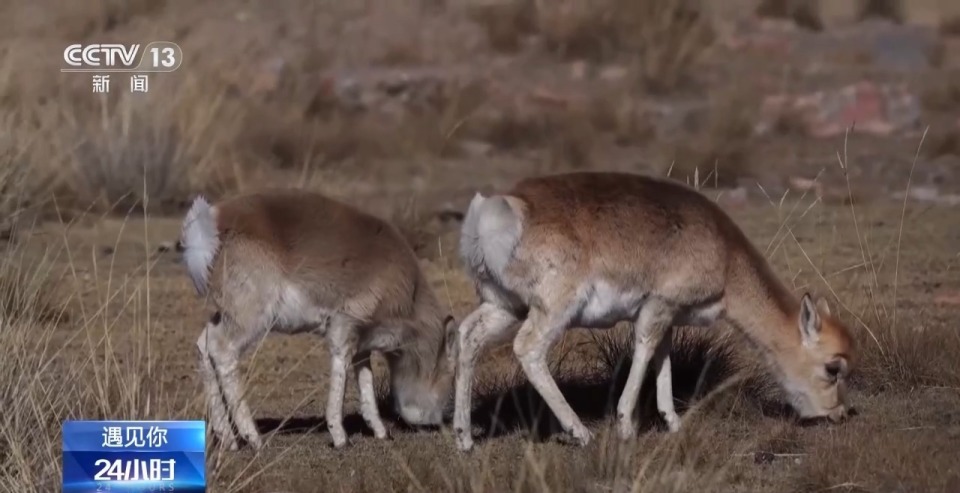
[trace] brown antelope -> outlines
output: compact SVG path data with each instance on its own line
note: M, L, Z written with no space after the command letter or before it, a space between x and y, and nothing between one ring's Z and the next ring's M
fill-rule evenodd
M627 382L617 406L618 434L625 440L635 435L634 412L643 375L651 362L656 373L657 408L671 431L679 430L680 420L674 409L669 353L673 326L708 326L721 319L744 333L762 352L801 418L826 417L837 422L848 415L844 382L852 364L854 342L847 328L831 315L825 302L814 303L808 293L798 301L776 276L765 259L730 218L716 204L693 189L670 180L613 172L581 172L525 179L503 195L474 196L462 225L460 254L481 298L481 305L464 319L458 330L459 350L455 390L454 431L461 451L473 447L470 419L471 380L477 358L484 347L510 340L525 373L570 436L584 446L592 436L569 406L548 371L547 351L569 327L608 328L623 320L633 322L636 343Z
M211 205L203 197L196 198L183 223L181 241L186 267L199 295L208 296L217 309L197 342L211 429L232 450L238 446L230 421L235 425L240 436L257 449L262 443L244 396L237 369L239 357L271 330L287 334L311 332L325 338L332 359L325 420L336 448L347 444L342 412L347 373L352 365L358 382L362 416L378 439L388 436L377 408L370 359L371 350L386 354L396 410L406 422L416 425L439 424L449 400L455 366L455 324L442 310L411 249L392 225L340 202L315 193L293 190L275 190L240 196Z

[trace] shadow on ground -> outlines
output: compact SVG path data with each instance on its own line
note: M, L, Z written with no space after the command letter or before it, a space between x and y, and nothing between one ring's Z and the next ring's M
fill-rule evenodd
M476 398L471 422L480 439L520 433L535 441L544 441L563 431L562 427L539 394L519 371L492 384L488 382ZM581 420L588 424L601 421L616 413L616 405L624 387L632 360L632 337L610 333L595 337L604 371L584 377L583 372L561 367L552 369L562 393ZM675 407L681 415L701 398L741 371L731 346L695 333L679 332L675 335L671 359ZM257 424L261 433L294 434L327 433L326 420L320 416L257 419ZM666 429L656 407L655 375L648 370L641 389L636 414L640 433L656 429ZM749 381L740 389L746 389L744 396L760 409L763 414L787 417L793 414L787 406L772 401L763 393L768 381ZM386 394L378 402L382 417L392 423L394 432L408 432L425 428L408 426L393 409L390 396ZM345 415L344 424L348 435L359 434L371 436L371 432L359 414Z

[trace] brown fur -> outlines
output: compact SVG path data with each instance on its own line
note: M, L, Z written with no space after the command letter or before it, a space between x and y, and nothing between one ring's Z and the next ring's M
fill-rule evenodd
M432 324L443 319L441 311L430 289L417 293L424 280L413 251L393 225L338 201L319 194L293 190L281 190L235 197L216 204L218 229L224 245L218 258L212 279L222 278L226 260L234 256L263 256L264 260L275 264L285 278L305 287L318 304L339 309L364 322L415 319L416 295L420 293L424 320Z
M270 190L227 199L212 206L198 200L185 222L182 242L196 283L205 257L195 252L216 250L208 266L209 282L199 281L198 291L208 292L220 315L210 323L198 343L202 354L214 359L212 367L205 366L213 416L225 415L213 396L223 391L230 413L245 439L259 446L259 439L232 375L234 364L246 349L271 331L282 333L312 332L325 337L332 355L331 384L326 417L336 447L346 444L341 415L345 373L351 364L359 373L363 416L381 439L386 433L377 412L369 360L370 351L383 351L389 361L395 405L403 418L412 424L438 424L446 405L453 372L452 340L447 334L453 327L420 269L415 253L392 224L343 203L319 194L298 190ZM213 425L221 436L229 433L223 424ZM214 386L215 380L228 382Z
M583 445L591 435L575 416L548 373L545 360L546 351L568 327L607 328L622 320L634 321L637 342L631 374L618 407L622 437L632 436L632 414L641 377L649 361L658 373L658 407L674 432L680 421L673 409L669 365L669 334L674 325L711 325L720 319L732 324L760 349L803 417L846 417L844 379L852 363L855 344L848 330L825 309L818 310L808 294L799 301L779 280L763 256L723 210L696 190L671 180L617 172L578 172L525 179L503 194L486 198L476 195L465 218L460 253L484 303L460 325L460 357L457 382L456 432L461 449L472 447L468 426L469 380L477 353L488 343L514 334L514 350L529 378L565 427ZM830 368L839 368L839 378L832 378Z
M799 300L783 285L763 256L735 223L716 203L689 187L673 180L622 173L580 172L525 179L504 194L520 199L524 205L524 235L519 251L527 248L540 254L544 248L559 252L586 252L587 262L563 264L571 275L597 275L629 285L640 285L657 291L667 284L681 285L664 294L682 297L685 302L697 302L722 292L733 320L764 322L764 328L774 329L770 343L793 345L800 342L800 333L783 320L796 320L800 307ZM854 341L847 329L834 317L826 317L821 336L837 346L838 353L852 355ZM764 330L753 335L767 338Z

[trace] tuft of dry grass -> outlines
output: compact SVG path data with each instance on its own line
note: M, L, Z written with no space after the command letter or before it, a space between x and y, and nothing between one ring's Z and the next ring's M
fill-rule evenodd
M951 37L960 36L960 15L955 15L953 16L941 18L939 25L939 31L941 35Z
M820 11L819 0L762 0L757 6L754 13L759 17L763 17L792 20L797 26L816 31L821 31L824 27Z
M920 95L921 104L928 110L934 112L940 112L949 111L960 108L960 79L958 79L960 72L953 70L948 70L926 82L922 85Z
M154 16L159 14L167 7L167 0L100 0L92 4L81 5L68 1L58 1L56 6L48 6L54 13L54 30L66 39L82 39L96 33L107 32L118 28L141 16Z
M27 116L20 112L10 112L0 119L0 236L7 238L15 236L19 225L30 222L36 216L36 212L44 209L52 199L51 192L58 182L55 163L44 162L44 158L52 157L48 146L42 141L52 136L46 123L31 124Z
M899 24L904 22L905 18L905 12L902 0L858 0L857 5L857 19L864 20L870 18L879 18L889 20Z
M949 128L931 134L928 138L928 142L924 146L923 154L928 158L936 158L947 155L957 156L960 157L960 129L956 128Z
M0 260L0 325L17 322L48 324L56 321L64 315L65 306L60 300L60 293L52 271L52 266L56 256L55 252L47 251L38 256L36 252L29 251L4 241L3 256Z

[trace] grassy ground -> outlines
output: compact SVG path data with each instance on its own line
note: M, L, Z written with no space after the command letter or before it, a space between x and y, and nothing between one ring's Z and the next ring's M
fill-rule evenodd
M356 388L348 388L350 449L332 450L322 416L328 367L323 341L306 336L268 338L244 363L251 406L268 441L261 453L209 451L212 491L859 491L960 491L960 337L955 324L960 311L960 218L955 207L890 199L909 186L960 192L960 90L951 5L917 0L903 3L905 21L941 24L936 36L947 48L938 64L914 74L881 67L840 41L828 57L725 49L723 41L759 2L736 1L695 16L671 0L579 2L376 0L354 4L303 2L95 2L95 6L47 0L41 3L0 5L4 46L0 84L0 214L0 492L59 490L60 424L66 418L199 418L202 414L194 344L210 311L196 299L170 242L176 239L184 203L199 191L217 197L266 185L293 185L324 191L398 222L414 245L433 286L459 319L477 302L457 258L457 215L475 191L502 187L525 175L573 169L618 169L705 181L703 191L728 208L792 289L826 295L855 332L862 351L853 382L853 401L860 414L841 426L799 427L777 403L777 396L736 334L715 330L680 330L674 356L675 391L684 421L682 433L668 437L659 425L649 387L643 390L642 433L632 444L617 443L609 410L619 394L629 339L623 327L605 333L569 332L551 355L564 393L599 438L585 450L555 442L556 423L527 384L507 346L491 349L477 373L475 422L484 433L471 455L458 454L449 430L409 430L391 418L391 442L370 438L357 413ZM855 133L847 139L811 139L786 127L762 138L750 132L762 94L834 87L863 79L905 83L923 98L923 124L931 126L916 160L922 132L876 137ZM118 90L106 98L93 97L86 76L56 75L57 54L70 42L175 40L191 57L177 73L151 79L151 94L139 99ZM466 65L466 81L419 111L351 113L329 98L328 76L359 68L457 71ZM827 192L819 197L788 190L787 178L818 176ZM824 37L857 14L824 1ZM642 108L700 106L680 123L667 124ZM267 68L277 55L285 61L278 77ZM378 359L377 382L385 382L385 367Z

